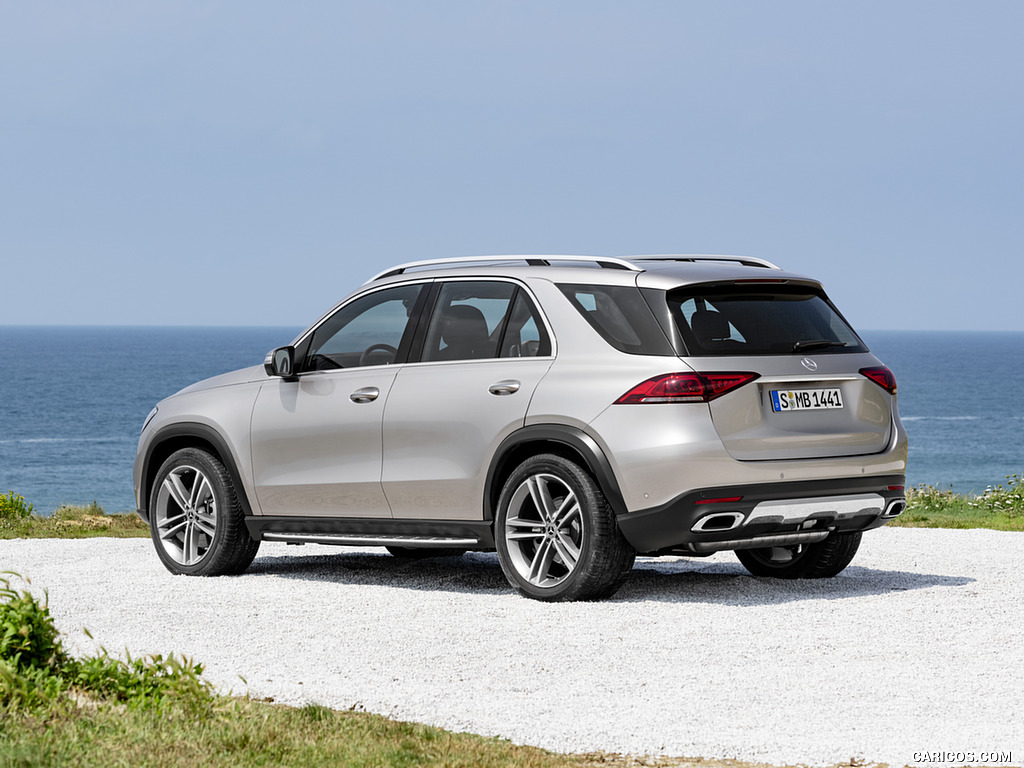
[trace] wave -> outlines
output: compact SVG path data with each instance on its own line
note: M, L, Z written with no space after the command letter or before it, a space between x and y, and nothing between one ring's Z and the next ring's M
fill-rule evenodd
M901 415L901 420L905 422L910 421L975 421L988 417L972 416L905 416Z
M59 438L32 438L0 439L0 445L46 444L63 443L114 443L135 442L133 437L113 437Z

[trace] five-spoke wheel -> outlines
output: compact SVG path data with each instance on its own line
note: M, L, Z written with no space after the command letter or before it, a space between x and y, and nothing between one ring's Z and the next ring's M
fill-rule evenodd
M187 447L172 454L160 468L152 490L150 512L152 538L162 562L173 573L199 575L217 575L243 572L253 559L260 545L248 533L230 476L219 460L205 451Z
M545 454L526 459L507 479L500 497L495 528L496 545L502 569L512 586L521 594L543 600L576 600L606 598L619 588L631 569L636 554L616 526L613 513L593 478L575 463L557 455Z
M154 513L154 525L158 533L158 543L173 560L183 566L192 566L200 562L207 553L214 539L217 525L217 502L209 478L199 469L188 464L182 464L169 470L158 488Z
M536 473L528 477L515 489L509 502L509 514L505 517L504 532L509 557L518 574L535 587L553 587L565 580L578 565L584 538L584 526L579 501L568 483L551 473Z

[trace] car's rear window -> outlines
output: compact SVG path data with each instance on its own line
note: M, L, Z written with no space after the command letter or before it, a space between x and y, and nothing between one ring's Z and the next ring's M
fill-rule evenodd
M690 286L667 293L667 300L675 324L690 355L728 356L739 355L847 353L868 351L865 345L824 295L814 287L793 285L730 285L717 286Z
M626 353L646 355L675 355L674 351L667 337L638 289L633 286L624 286L573 284L564 284L558 286L573 305L596 331L614 348Z

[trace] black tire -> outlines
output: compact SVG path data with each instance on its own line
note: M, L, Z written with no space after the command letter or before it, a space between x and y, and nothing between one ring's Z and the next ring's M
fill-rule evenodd
M500 564L509 583L520 595L544 601L598 600L611 596L621 587L632 569L636 553L621 534L606 498L593 478L576 463L554 454L541 454L528 459L518 466L507 479L499 498L495 527L495 541Z
M461 557L468 550L460 548L441 548L419 547L389 546L384 547L393 556L397 558L412 559L424 559L442 557Z
M753 575L789 579L831 578L837 575L849 565L858 550L862 534L856 532L847 534L834 533L823 540L813 544L789 547L738 550L734 553L746 569Z
M222 463L208 452L195 448L185 448L174 453L160 466L151 493L149 511L152 538L160 559L168 570L176 574L208 576L240 574L249 566L258 551L259 541L253 539L248 532L231 478Z

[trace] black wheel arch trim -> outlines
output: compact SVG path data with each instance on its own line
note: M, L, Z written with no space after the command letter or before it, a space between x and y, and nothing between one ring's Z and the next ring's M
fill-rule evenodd
M152 482L159 467L152 465L152 458L159 448L170 441L182 442L181 447L203 447L195 444L185 445L183 439L194 438L213 446L217 453L217 457L225 467L235 488L237 500L245 516L250 517L253 513L233 454L226 439L213 427L199 422L180 422L160 428L154 435L147 448L142 467L142 487L139 502L140 508L138 512L142 518L148 520L149 497L152 492Z
M542 442L557 443L566 446L583 460L585 467L596 480L616 516L625 514L627 510L620 488L611 465L604 451L593 437L577 427L557 424L524 426L505 438L494 453L485 481L484 512L485 520L495 520L495 501L502 488L495 486L498 477L508 473L498 471L505 468L507 457L518 447L529 443Z

